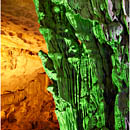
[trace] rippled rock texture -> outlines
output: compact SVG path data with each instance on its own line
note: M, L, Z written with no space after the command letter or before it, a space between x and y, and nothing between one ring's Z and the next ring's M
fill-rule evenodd
M56 103L56 112L61 130L122 130L127 129L129 124L128 121L129 105L128 101L129 73L129 60L128 45L129 27L128 0L80 0L34 0L38 17L38 21L40 24L40 32L45 38L48 49L48 54L46 54L42 51L39 52L45 71L52 80L54 84L47 89L52 93Z
M2 0L1 3L2 8L1 17L2 15L1 24L1 85L1 110L2 126L2 130L30 130L34 129L39 130L54 130L58 129L58 122L54 111L55 109L55 104L52 95L47 91L47 87L51 82L43 69L41 61L38 55L39 50L41 50L47 54L47 49L44 38L39 32L39 25L37 21L37 16L35 10L34 4L32 0Z

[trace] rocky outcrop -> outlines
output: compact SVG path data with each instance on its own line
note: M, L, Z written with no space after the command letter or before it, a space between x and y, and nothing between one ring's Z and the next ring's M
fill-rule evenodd
M54 129L54 130L58 129L58 124L56 116L54 110L55 112L55 104L51 94L48 92L44 86L47 85L48 80L47 75L43 73L44 74L38 74L35 78L35 79L29 82L28 83L23 90L17 90L16 92L12 92L7 94L3 94L1 98L2 98L2 130L6 130L7 128L13 130L29 130L33 129L40 130L40 129L45 130Z
M47 48L45 42L43 38L40 34L38 30L37 17L36 15L34 6L32 1L30 9L25 6L26 4L22 6L19 4L15 2L9 1L8 2L3 0L2 3L2 20L1 27L2 25L1 37L2 51L1 55L2 63L1 69L2 81L2 94L7 92L8 91L15 91L18 89L24 89L25 84L30 80L31 80L35 77L38 72L44 72L40 59L36 53L40 50L44 50L42 51L47 52ZM20 85L19 81L21 81Z
M128 116L129 111L128 100L128 89L129 85L128 76L129 67L128 38L129 34L128 25L128 6L127 2L123 1L123 2L116 0L100 0L102 1L94 0L34 0L39 21L40 25L40 32L45 38L48 48L48 55L41 51L38 53L41 58L44 68L49 77L54 80L54 84L48 88L53 95L56 105L56 113L60 126L60 130L122 130L127 129L126 125L128 125ZM123 107L121 102L123 101Z
M2 83L1 90L1 106L2 130L8 130L6 129L15 130L20 130L43 129L47 130L52 129L58 129L58 124L56 116L54 111L55 109L55 104L53 100L52 96L46 89L48 85L51 82L45 72L42 66L41 60L38 56L38 51L41 50L47 53L47 49L44 38L39 32L39 26L37 21L37 17L35 12L35 8L32 0L27 0L29 1L24 0L20 1L16 0L2 0L1 2L2 10L1 14L2 18L1 23L1 85Z

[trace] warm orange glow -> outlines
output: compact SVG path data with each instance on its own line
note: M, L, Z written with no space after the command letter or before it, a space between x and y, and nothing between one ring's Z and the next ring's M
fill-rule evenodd
M58 125L57 119L54 111L55 109L55 104L52 96L46 89L48 85L52 83L48 77L45 73L40 59L38 56L38 51L41 50L48 53L44 38L38 31L39 27L37 20L37 17L35 12L35 8L32 0L27 0L29 1L24 0L20 1L21 0L2 0L2 9L1 16L2 14L1 27L1 80L2 84L1 88L2 100L1 106L2 108L1 112L2 126L2 130L3 130L7 127L11 130L24 130L36 128L38 130L44 128L49 128L49 127L57 129Z

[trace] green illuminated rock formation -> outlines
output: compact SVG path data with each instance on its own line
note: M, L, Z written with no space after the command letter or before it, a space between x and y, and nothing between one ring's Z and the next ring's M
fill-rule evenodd
M128 77L129 68L128 39L129 32L128 27L128 2L123 0L53 0L34 0L40 25L40 31L46 41L48 49L48 54L46 54L41 51L39 53L45 70L48 75L54 82L53 86L49 86L48 89L53 95L56 105L56 112L60 126L60 130L124 130L128 121L128 88L129 84Z

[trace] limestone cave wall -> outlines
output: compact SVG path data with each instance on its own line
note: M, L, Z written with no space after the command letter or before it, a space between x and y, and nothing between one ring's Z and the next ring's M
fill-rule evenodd
M1 124L2 130L29 130L33 129L40 130L40 129L45 130L53 130L59 129L57 118L54 111L55 109L55 104L51 93L47 91L47 87L51 82L45 72L42 66L41 60L38 56L38 51L41 50L47 53L47 49L45 41L43 37L39 32L39 25L37 21L37 17L34 5L33 0L2 0L1 3L2 10L1 11Z

